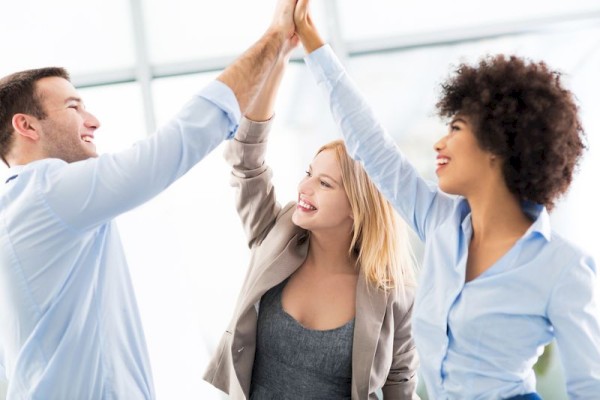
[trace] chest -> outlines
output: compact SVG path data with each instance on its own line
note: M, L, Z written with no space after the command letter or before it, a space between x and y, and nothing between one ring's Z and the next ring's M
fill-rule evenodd
M507 240L497 243L487 243L479 244L473 241L470 242L468 248L468 252L466 256L465 281L469 282L483 274L506 255L507 255L514 246L517 240L513 239L514 240Z
M357 274L332 274L324 275L311 273L302 267L290 277L287 284L283 289L281 301L283 309L303 326L312 329L321 330L334 329L346 323L354 317L355 313Z

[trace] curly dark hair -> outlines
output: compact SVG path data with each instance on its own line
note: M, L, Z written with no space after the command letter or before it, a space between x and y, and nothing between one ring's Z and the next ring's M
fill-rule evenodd
M17 72L0 79L0 158L7 164L5 158L11 147L12 143L12 119L15 114L20 113L32 115L40 119L46 118L46 115L39 97L36 93L35 89L35 85L38 80L47 77L60 77L70 81L69 73L64 69L59 67L47 67L44 68L28 70Z
M543 62L534 62L514 56L486 56L475 66L460 64L452 76L442 85L441 97L436 106L440 117L448 118L460 113L472 120L475 135L481 148L498 156L503 160L503 174L509 190L521 199L545 205L550 211L559 197L566 192L572 180L574 171L586 146L584 142L585 137L579 117L573 94L562 86L560 73L552 70Z

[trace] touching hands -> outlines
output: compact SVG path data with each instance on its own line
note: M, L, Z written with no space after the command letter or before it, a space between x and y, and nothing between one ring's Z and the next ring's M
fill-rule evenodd
M277 33L284 40L280 55L284 58L287 59L300 40L308 54L321 46L325 43L321 38L313 22L309 6L311 0L278 0L272 22L270 28L271 31Z
M285 40L289 40L293 37L295 32L294 17L294 11L297 0L278 0L270 28L273 31L282 34Z
M324 45L324 42L321 38L313 22L309 7L310 0L297 0L296 6L294 10L294 21L296 32L300 39L307 53L310 53L315 50Z
M303 32L307 32L309 29L313 29L314 27L310 13L309 6L309 0L298 0L295 7L294 12L293 18L297 33Z

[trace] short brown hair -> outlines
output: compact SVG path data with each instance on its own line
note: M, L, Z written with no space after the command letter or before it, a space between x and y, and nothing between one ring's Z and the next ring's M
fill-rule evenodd
M34 69L17 72L0 79L0 156L6 164L5 157L9 151L11 146L13 129L12 124L12 119L15 114L20 113L28 114L36 117L42 119L46 117L41 101L35 90L35 83L39 80L46 77L59 77L70 81L70 76L65 69L58 67L48 67L46 68Z
M550 211L558 197L566 192L571 182L575 168L585 148L584 135L573 94L563 87L560 73L552 70L543 62L534 62L514 56L486 56L475 66L460 64L455 72L442 86L442 95L436 106L441 117L451 117L460 113L470 118L474 125L474 133L481 148L499 156L503 161L503 175L508 188L522 200L526 200L545 205Z

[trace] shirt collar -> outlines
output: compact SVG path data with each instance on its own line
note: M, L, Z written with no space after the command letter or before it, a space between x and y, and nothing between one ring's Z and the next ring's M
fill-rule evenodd
M524 237L528 237L527 236L537 232L542 236L548 241L552 240L551 239L551 229L550 218L547 209L543 205L529 201L522 201L522 207L523 211L534 221L525 234Z
M522 237L526 238L535 233L537 233L543 237L548 241L551 241L551 229L550 218L547 210L543 205L529 201L522 201L521 206L524 212L529 218L533 220L532 224ZM464 198L460 205L461 209L462 219L461 225L464 233L468 233L472 230L471 219L471 211L467 201Z
M18 165L16 166L12 166L7 169L4 173L0 175L0 184L8 183L17 177L19 173L23 170L24 166L22 165Z

